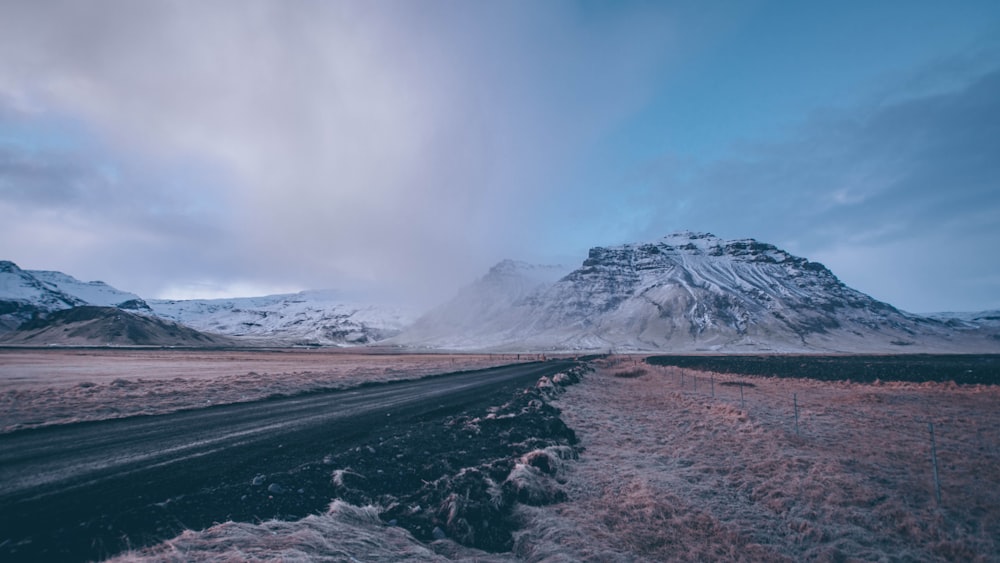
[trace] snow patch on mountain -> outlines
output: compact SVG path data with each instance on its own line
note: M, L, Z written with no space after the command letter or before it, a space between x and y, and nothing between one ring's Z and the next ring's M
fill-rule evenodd
M149 308L142 298L133 293L119 290L101 281L84 282L64 273L56 271L30 270L26 271L46 287L53 291L72 296L76 300L89 305L149 311Z
M204 331L233 336L272 339L290 344L329 345L357 345L373 343L395 335L416 316L413 312L403 307L359 303L346 300L339 292L328 290L317 290L288 294L226 299L182 300L149 300L148 304L155 315Z
M989 311L971 312L941 312L926 314L927 317L955 326L967 328L987 328L1000 329L1000 310L987 310Z

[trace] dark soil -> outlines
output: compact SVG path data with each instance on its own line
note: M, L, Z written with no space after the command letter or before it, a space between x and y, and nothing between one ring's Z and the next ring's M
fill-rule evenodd
M673 366L718 373L816 379L826 381L836 381L841 380L866 383L877 381L936 382L954 382L958 384L1000 384L1000 355L899 355L877 356L860 355L844 356L760 356L729 355L725 356L653 356L646 359L650 365Z
M388 417L381 421L372 421L366 432L345 449L320 454L315 461L286 472L259 474L241 484L173 499L166 509L173 514L196 515L203 504L225 502L235 509L228 518L236 521L295 520L324 510L334 498L362 506L370 504L380 507L383 521L406 528L422 542L447 537L461 544L494 552L510 551L513 532L520 526L512 514L519 491L505 482L521 455L553 445L572 445L577 442L574 432L561 421L559 410L549 404L546 398L560 388L520 388L461 409L446 408L406 418L405 422ZM576 382L584 367L575 367L569 382Z
M560 411L546 401L559 388L546 385L517 391L503 404L481 409L452 413L429 413L403 428L395 427L371 436L368 442L349 450L327 456L318 472L333 488L333 497L358 505L373 504L382 508L381 517L388 523L406 528L418 539L426 541L447 537L465 545L493 552L509 551L512 545L512 533L519 526L512 514L516 502L526 500L516 485L507 481L519 458L539 449L577 444L576 435L559 419ZM540 474L547 473L546 456L529 457L528 464L537 466ZM579 368L575 368L568 383L578 381Z

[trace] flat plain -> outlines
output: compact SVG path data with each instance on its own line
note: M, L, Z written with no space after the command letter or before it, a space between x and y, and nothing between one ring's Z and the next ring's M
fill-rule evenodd
M782 378L647 364L642 356L618 356L590 362L598 369L552 399L579 440L579 459L560 463L557 474L566 500L545 506L518 506L515 514L522 524L508 553L488 553L463 547L446 538L422 544L402 529L381 523L373 509L333 501L328 512L293 521L231 522L185 533L155 549L121 554L126 561L285 560L461 561L1000 561L1000 386L994 384L916 381L813 379L808 359L796 360L801 371ZM19 427L104 415L101 405L114 405L112 416L126 416L131 399L147 410L190 408L200 404L378 380L512 362L515 356L380 356L308 351L286 353L200 352L111 352L86 350L35 356L0 350L5 402L26 395L40 411L8 418L5 425ZM72 414L62 396L96 412ZM174 387L182 387L185 399L174 396Z
M880 382L816 381L805 371L795 378L748 376L645 365L640 358L608 360L603 367L556 402L566 423L576 431L586 451L567 469L568 503L532 510L536 552L560 553L585 560L880 561L1000 561L1000 387L993 385L959 385L949 382Z
M0 348L0 432L35 427L146 414L157 414L224 403L242 402L321 389L339 389L358 385L497 366L515 362L519 356L492 354L407 354L351 350L317 349L230 350L98 348Z

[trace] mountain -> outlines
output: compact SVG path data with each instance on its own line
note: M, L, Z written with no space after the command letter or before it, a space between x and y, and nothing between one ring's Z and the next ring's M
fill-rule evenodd
M593 248L581 267L548 284L523 292L528 282L505 280L506 267L489 273L449 302L428 313L392 342L406 345L460 349L478 348L546 350L616 350L772 352L832 352L999 351L1000 343L994 335L959 329L937 320L908 314L844 285L824 265L794 256L774 246L751 239L725 241L709 234L680 232L649 243ZM491 307L494 300L504 305Z
M925 316L956 327L976 329L983 328L1000 330L1000 310L988 310L990 311L972 312L947 312L931 313Z
M85 305L112 306L140 311L149 311L148 306L135 294L120 291L100 281L82 282L61 272L23 270L11 261L0 261L0 333L15 329L23 323L41 315Z
M398 334L403 327L411 322L415 315L405 308L352 302L337 292L327 291L307 291L293 294L227 299L193 300L152 300L148 302L153 314L197 329L231 336L278 340L287 344L336 345L359 345L373 343Z
M12 262L0 260L0 334L14 330L34 320L47 319L65 320L63 316L53 316L57 312L85 306L111 307L188 326L195 330L239 338L242 345L274 344L362 345L378 341L396 334L416 316L405 308L357 302L335 291L308 291L295 294L229 299L195 300L145 300L133 293L122 291L100 281L84 282L62 272L23 270ZM41 334L32 337L33 343L41 340Z
M16 330L4 334L0 339L3 344L48 346L55 345L86 346L191 346L197 347L214 346L232 346L236 343L231 339L217 335L209 335L178 324L154 317L136 314L114 307L85 305L66 309L61 309L43 317L37 317L24 323Z
M535 265L520 261L504 260L491 268L485 276L473 284L462 289L451 301L416 320L405 332L402 338L392 341L412 345L423 345L434 347L444 344L446 348L476 348L494 346L497 341L517 341L517 334L505 334L506 327L515 328L523 314L521 305L571 271L569 267L550 265Z
M69 275L55 271L29 270L28 273L50 290L71 296L79 302L91 305L149 312L149 308L145 301L136 294L119 290L101 281L83 282Z
M15 263L8 261L0 261L0 299L7 301L18 301L31 304L38 307L57 309L71 307L81 303L82 301L55 288L35 277L31 272L20 269Z

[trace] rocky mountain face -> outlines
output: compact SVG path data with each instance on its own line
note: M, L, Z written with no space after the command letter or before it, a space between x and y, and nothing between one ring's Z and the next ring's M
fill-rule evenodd
M85 305L109 306L138 311L150 311L143 300L134 294L118 290L100 281L84 282L59 272L23 270L11 261L0 261L0 332L16 329L23 323L41 315Z
M905 313L844 285L825 266L792 255L771 245L750 239L725 241L709 234L682 232L649 243L593 248L581 267L550 283L525 291L529 283L509 281L494 271L463 291L456 299L428 313L394 341L410 345L449 348L481 348L551 350L643 350L676 351L886 352L1000 350L997 339L960 330L940 321ZM504 304L496 312L490 303L495 300ZM499 297L505 287L518 288Z

